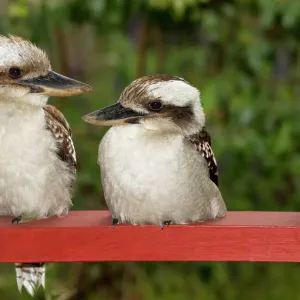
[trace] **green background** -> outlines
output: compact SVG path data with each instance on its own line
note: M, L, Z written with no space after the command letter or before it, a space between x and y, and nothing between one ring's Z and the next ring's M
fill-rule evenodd
M98 145L106 129L81 122L81 116L116 101L122 89L134 79L145 74L165 73L183 77L199 88L207 120L207 127L212 135L213 148L218 161L220 172L220 187L229 210L257 210L298 211L300 207L300 104L299 100L300 54L300 0L203 0L69 0L62 1L54 0L0 0L0 33L12 33L29 39L48 52L54 70L91 84L94 88L91 93L68 99L51 99L50 103L54 104L64 113L72 128L78 159L78 177L73 209L105 209L98 168L96 164ZM45 294L39 293L35 299L140 300L179 300L192 299L215 300L261 299L265 300L300 299L300 269L298 264L276 263L72 263L48 265ZM17 290L13 265L0 265L0 299L31 299L24 293L20 296Z

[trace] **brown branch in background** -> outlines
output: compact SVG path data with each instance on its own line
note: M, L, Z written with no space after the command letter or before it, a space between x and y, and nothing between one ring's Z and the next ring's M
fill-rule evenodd
M215 44L215 46L212 52L213 54L214 52L214 60L212 61L210 71L211 69L211 75L216 75L220 73L223 69L225 65L226 59L228 54L228 50L230 49L232 41L236 39L236 33L234 25L232 24L231 28L224 29L223 38L219 43Z
M87 299L89 294L94 293L99 291L99 295L103 295L106 300L114 299L122 299L122 290L121 286L123 277L125 263L119 264L118 263L117 267L113 267L108 263L100 263L96 265L100 271L100 275L90 281L89 269L93 267L96 264L89 263L82 263L79 267L76 273L76 277L74 280L73 284L75 292L68 300L80 300Z
M91 41L93 38L92 33L93 35L93 30L90 24L73 24L68 33L69 46L68 51L69 61L68 59L69 65L69 73L68 75L79 80L84 81L86 80L87 53L89 53L91 49L90 48Z
M68 48L68 43L66 35L63 29L58 26L55 26L55 32L56 44L58 49L59 59L59 71L67 76L71 75L70 74L70 70L68 62L68 51L67 46Z
M138 40L138 52L137 71L137 77L139 77L144 76L146 72L147 54L147 40L149 29L148 31L148 26L147 21L141 20L140 22Z
M124 268L123 269L123 276L121 280L120 285L121 292L119 300L142 300L142 296L141 296L139 291L133 290L130 287L137 285L134 279L135 269L136 262L128 262L123 264Z
M7 33L9 28L8 15L9 1L7 0L0 0L0 33Z
M76 290L75 294L70 297L70 300L85 299L80 297L85 296L86 291L87 293L86 286L87 284L85 279L87 278L87 270L88 264L80 263L76 266L76 268L74 274L76 275L74 279L74 283L71 285L73 285L75 290Z
M70 75L70 70L68 60L68 54L67 45L68 47L67 37L64 31L61 27L57 26L55 26L54 30L54 34L56 42L55 44L58 50L59 71L60 73L65 75L66 76ZM63 101L56 101L55 106L60 110L61 110Z
M296 49L295 62L295 70L297 70L294 75L292 79L292 86L296 94L300 95L300 88L299 84L300 80L300 75L298 70L300 69L300 45L298 45Z
M156 61L157 63L156 68L156 72L159 73L163 73L164 67L164 48L163 33L161 28L159 24L157 23L156 22L152 28L151 27L153 40L154 41L154 45L156 53Z

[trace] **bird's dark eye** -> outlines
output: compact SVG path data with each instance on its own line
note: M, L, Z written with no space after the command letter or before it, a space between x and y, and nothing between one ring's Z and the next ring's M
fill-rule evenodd
M163 105L161 101L153 101L149 103L149 108L154 111L158 111L162 109Z
M13 79L19 79L17 78L21 77L22 73L22 70L20 68L16 67L11 67L9 70L9 77Z

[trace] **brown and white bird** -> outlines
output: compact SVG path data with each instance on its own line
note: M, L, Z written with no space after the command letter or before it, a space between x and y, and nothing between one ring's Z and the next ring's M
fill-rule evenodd
M33 44L18 37L10 36L11 37L0 36L0 142L1 146L0 157L0 215L14 215L14 223L54 216L61 216L67 213L72 202L72 187L75 179L76 167L76 157L71 135L71 130L62 113L52 106L46 104L49 96L69 96L86 92L91 89L88 85L60 75L52 71L47 55ZM23 285L32 296L40 285L45 286L45 265L41 263L33 263L31 264L16 264L16 270L18 289L22 290Z
M118 102L108 107L91 113L83 117L84 121L97 125L112 126L105 135L100 143L98 160L101 170L101 176L105 199L113 219L113 224L121 223L142 224L154 224L162 226L166 224L183 224L191 222L209 220L224 216L226 212L226 207L218 187L218 179L217 164L211 146L211 139L205 128L205 117L201 103L199 91L182 78L165 75L155 75L140 78L132 82L122 93Z

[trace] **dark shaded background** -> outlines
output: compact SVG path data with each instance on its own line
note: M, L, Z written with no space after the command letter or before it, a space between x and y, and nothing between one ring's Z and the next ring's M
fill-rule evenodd
M48 52L54 70L87 82L93 86L93 92L70 99L51 99L50 103L54 104L63 111L72 128L79 164L74 209L106 209L100 184L99 171L96 161L98 144L106 129L85 124L81 119L84 114L116 101L122 89L134 79L145 74L166 73L183 77L199 88L213 141L213 147L220 167L220 187L229 210L300 210L300 119L299 85L300 69L300 0L208 0L204 1L190 0L51 0L0 0L0 32L16 34L29 39ZM47 289L45 298L41 292L36 299L139 300L181 300L192 299L215 300L265 300L300 299L300 269L298 264L265 263L99 263L75 264L50 264L47 271ZM26 295L22 297L18 295L13 265L0 265L0 299L31 299Z

